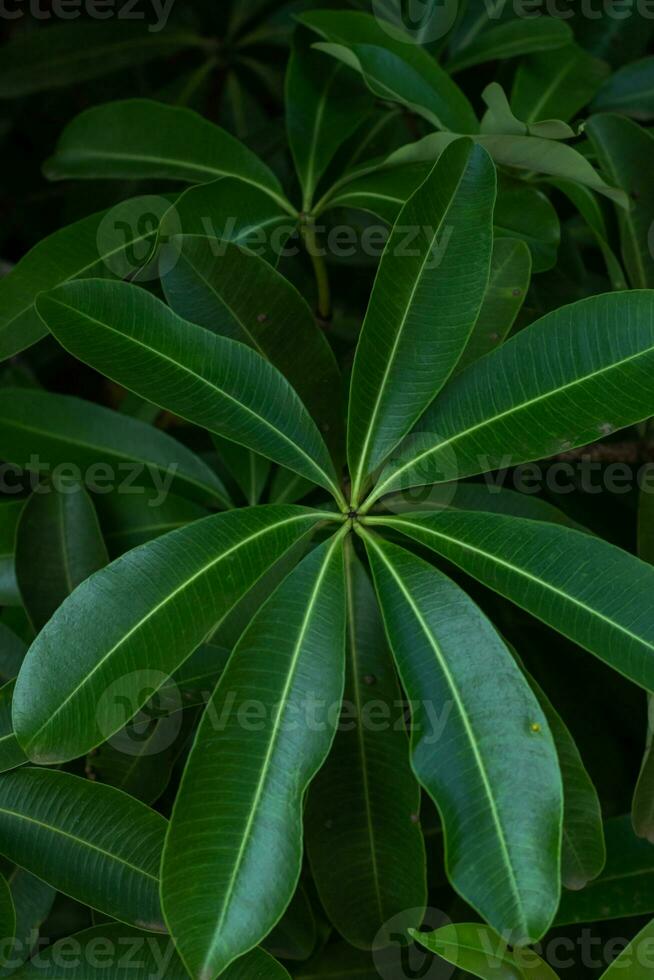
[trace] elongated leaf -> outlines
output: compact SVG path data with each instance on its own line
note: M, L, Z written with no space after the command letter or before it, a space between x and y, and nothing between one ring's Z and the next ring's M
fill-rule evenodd
M489 513L443 512L438 513L378 519L443 555L470 574L591 652L628 678L648 689L654 689L654 619L646 597L654 586L654 568L600 539L566 527Z
M342 383L335 358L307 303L293 285L262 259L233 244L225 244L220 255L214 254L209 239L197 237L179 239L179 261L162 279L167 299L173 310L185 319L250 346L277 367L295 389L330 444L337 448L343 437L343 409L337 395Z
M492 244L492 214L495 197L495 171L487 155L466 139L450 147L400 213L381 261L356 354L352 377L349 412L348 454L353 480L353 500L357 503L368 474L376 469L439 392L463 351L478 315L488 278ZM407 246L407 234L414 239ZM438 333L433 329L438 317Z
M113 980L150 980L155 976L160 980L187 980L188 975L169 938L128 927L121 923L105 922L55 942L16 972L14 976L19 980L102 980L110 969ZM255 949L222 974L222 980L288 980L289 976L285 969L262 950Z
M158 491L145 490L140 494L123 494L116 490L106 494L94 494L94 502L100 519L104 537L111 557L116 557L137 546L208 515L208 511L200 505L171 493L162 496Z
M431 933L424 933L411 929L410 933L416 942L460 969L485 980L557 980L557 974L531 949L510 950L500 936L487 926L482 924L459 923L445 926Z
M364 537L388 635L412 710L412 764L418 779L438 806L445 830L447 874L458 892L513 944L534 941L548 930L558 902L562 793L556 751L543 713L511 655L488 620L458 587L432 566L401 549L367 533Z
M217 475L197 456L180 443L156 428L81 399L42 391L4 387L0 392L0 452L3 458L27 470L57 479L70 478L73 473L90 487L104 493L109 489L137 494L139 488L154 488L158 497L164 499L170 489L206 504L225 507L230 506L228 495Z
M607 851L606 865L601 875L580 891L564 891L556 918L557 925L581 922L593 922L654 913L654 849L650 843L635 836L631 824L630 816L626 815L606 821L604 826Z
M447 66L451 73L492 60L505 59L540 51L548 51L568 45L574 39L570 27L562 20L549 17L528 17L511 20L493 27L479 34L476 39L457 53Z
M456 373L500 345L506 338L524 302L531 276L531 256L527 245L523 241L507 238L500 238L494 241L488 282L478 317L467 344L456 367Z
M16 549L16 575L24 605L35 632L39 632L68 595L83 581L109 561L93 504L83 487L78 484L69 484L60 488L46 486L32 495L23 508L17 530Z
M16 579L15 562L15 546L16 530L24 504L24 499L14 501L3 501L0 505L0 602L4 605L21 605L21 600Z
M283 959L306 961L311 955L316 945L317 937L317 928L315 918L311 904L305 889L300 883L285 913L277 925L263 942L263 946L271 955Z
M333 466L323 440L294 390L277 370L249 348L181 319L158 299L133 285L92 280L66 285L39 298L38 310L59 342L74 355L154 403L285 465L341 496Z
M10 888L4 876L0 875L0 934L4 943L15 936L16 924L16 913Z
M654 753L653 749L654 725L654 697L648 692L647 701L647 728L644 753L632 803L632 825L636 835L647 839L650 843L654 843ZM641 492L639 500L638 519L638 555L649 564L654 564L654 499L648 492Z
M617 112L641 120L648 120L654 117L654 56L650 56L633 63L625 65L607 79L595 97L592 108L596 112Z
M300 30L295 36L286 75L286 119L288 138L303 193L303 211L311 210L314 194L320 180L340 146L349 138L372 108L373 100L369 95L354 88L349 74L344 66L310 49L310 44L316 37L309 32Z
M324 908L342 936L354 946L370 950L385 923L392 918L399 933L415 922L416 910L427 903L424 846L418 822L420 791L409 764L409 745L403 721L403 703L374 594L368 576L351 548L346 549L346 583L348 627L346 682L342 720L330 756L311 787L306 811L307 847L314 878Z
M593 98L609 71L608 64L590 55L576 44L569 44L559 49L542 54L535 54L521 61L516 72L511 98L511 106L516 115L527 123L554 118L568 121Z
M654 919L640 930L634 938L616 958L602 975L601 980L615 980L624 975L623 970L628 970L629 980L647 980L651 973L651 951L654 938Z
M28 761L18 742L13 729L12 714L11 710L15 681L11 680L0 687L0 773L19 767Z
M597 198L593 192L584 186L569 181L559 180L553 180L549 182L564 193L578 211L593 233L603 255L613 289L618 290L626 290L628 286L623 270L609 243L609 234L603 211Z
M464 133L475 132L478 126L472 107L461 91L431 55L410 37L385 30L380 22L370 14L352 11L335 11L324 10L303 12L299 17L300 21L323 37L331 46L329 53L345 59L350 66L361 73L374 94L388 101L397 101L424 115L435 125Z
M560 225L556 211L544 193L535 187L526 185L522 182L504 177L499 180L497 201L494 216L494 239L503 238L523 240L529 248L532 259L532 269L534 273L549 270L555 265L560 238Z
M127 178L148 179L159 178L195 183L211 181L221 177L236 177L267 192L286 209L290 207L283 196L279 182L271 170L247 148L227 132L190 110L146 99L133 99L112 102L86 110L74 119L62 133L54 155L45 165L45 175L51 179L82 178Z
M279 919L295 891L302 860L302 798L309 782L323 763L333 740L337 706L343 693L345 609L341 534L314 550L283 583L256 617L238 644L201 723L174 808L162 866L162 891L166 920L185 965L193 977L211 979L262 939ZM247 712L254 704L256 717ZM306 713L311 702L311 719Z
M448 387L436 404L424 415L410 442L383 472L371 499L376 499L388 490L467 476L548 456L595 441L604 435L648 417L652 409L651 374L654 369L654 291L637 291L594 296L551 312L463 372Z
M39 938L39 928L50 912L56 893L53 888L28 872L15 866L7 876L7 881L9 885L16 914L15 940L10 945L0 963L0 976L5 977L12 975L30 955Z
M37 244L0 282L0 360L12 356L44 337L48 331L33 305L38 294L71 279L89 277L122 278L135 271L147 258L155 239L157 224L170 205L165 197L143 196L122 202L110 210L94 214L55 232Z
M15 679L18 673L27 649L27 643L22 639L7 626L0 621L0 683Z
M34 872L58 890L113 917L152 931L164 931L159 905L158 886L158 869L167 824L164 818L139 802L116 790L55 770L24 768L4 775L0 780L0 852L26 870Z
M652 287L654 283L654 264L650 244L651 227L654 220L654 184L648 169L642 166L643 159L648 159L654 148L654 137L632 120L616 115L604 114L592 117L587 123L585 130L598 156L602 168L606 175L627 193L630 203L630 209L618 211L622 257L633 288Z
M220 464L224 466L237 485L248 505L253 506L259 503L273 465L266 458L218 436L214 436L213 440L218 453Z
M34 761L51 763L70 760L96 747L121 728L219 623L260 577L298 539L318 525L325 515L299 508L271 506L210 517L140 546L85 581L66 601L35 640L23 664L14 695L13 712L15 729L22 747Z
M16 36L4 47L2 66L0 70L0 98L11 98L81 82L143 64L154 59L171 55L186 48L201 47L204 39L189 31L149 31L145 24L116 20L105 23L104 18L100 21L67 23L29 32Z

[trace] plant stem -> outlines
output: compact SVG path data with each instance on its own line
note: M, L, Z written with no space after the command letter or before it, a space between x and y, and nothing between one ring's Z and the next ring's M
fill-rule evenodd
M329 320L331 315L331 302L330 289L327 269L324 257L321 253L318 246L313 218L309 218L301 223L301 232L305 247L312 263L316 282L318 296L317 309L320 319Z

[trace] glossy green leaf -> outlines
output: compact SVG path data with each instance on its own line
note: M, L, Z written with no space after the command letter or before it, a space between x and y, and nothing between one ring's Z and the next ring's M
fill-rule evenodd
M592 109L596 112L615 112L641 120L648 120L654 117L654 56L650 56L633 63L625 65L609 77L604 83L593 101Z
M413 929L409 932L417 942L438 956L457 967L484 980L557 980L557 976L547 963L531 949L510 950L500 936L487 926L476 923L458 923L445 926L431 933L423 933Z
M498 195L494 215L494 231L495 241L499 238L519 239L527 244L532 258L532 273L543 272L555 266L560 239L560 228L559 219L555 209L545 194L535 186L529 186L522 182L504 177L499 180Z
M623 262L633 288L652 287L654 283L654 261L651 248L651 228L654 221L654 187L649 170L643 166L643 160L648 159L654 150L654 137L634 121L617 115L605 114L591 117L586 124L585 130L596 153L602 168L608 177L628 195L630 206L628 210L618 210L618 218Z
M28 761L18 742L13 730L12 713L12 703L15 681L11 680L0 686L0 773L19 767Z
M456 367L456 373L500 345L506 338L513 325L525 299L531 276L531 256L527 245L523 241L507 238L497 238L493 244L489 278L478 317L467 344Z
M256 616L238 644L203 717L173 811L162 867L162 894L167 924L190 975L199 978L212 978L261 940L279 920L296 888L302 861L302 799L309 782L323 763L331 745L337 717L333 707L339 704L343 693L345 611L341 533L314 550L282 584Z
M94 214L52 233L28 252L0 282L0 360L12 356L44 337L48 331L35 309L35 299L38 294L71 279L89 277L123 278L136 271L147 258L154 243L158 221L170 204L165 197L141 196L120 203L110 210Z
M288 138L303 193L303 211L310 211L317 186L338 149L355 131L372 108L373 102L371 97L353 86L350 74L343 65L311 49L310 44L316 37L309 32L301 30L295 35L286 75L286 119Z
M650 843L635 836L631 824L630 816L626 815L608 820L604 825L607 851L606 865L601 875L577 892L564 891L556 918L557 925L600 921L654 913L654 849Z
M326 518L322 513L299 508L274 506L237 511L200 520L131 551L88 579L69 597L35 640L23 664L15 690L13 708L14 726L22 747L33 761L50 763L70 760L96 747L121 728L209 634L261 576L295 542Z
M652 746L654 734L654 697L648 692L647 699L647 728L644 754L632 802L632 825L637 836L647 839L650 843L654 843L654 754ZM649 492L641 491L639 499L637 544L639 557L650 564L654 564L654 498Z
M651 975L652 965L651 954L654 937L654 920L643 927L627 946L615 959L602 975L601 980L617 980L625 975L624 971L628 970L629 980L647 980Z
M108 563L108 556L93 504L83 487L77 483L69 483L60 487L45 485L32 494L22 510L17 529L16 546L16 575L24 606L35 631L39 632L67 596L83 581Z
M425 116L435 125L464 133L475 132L478 126L472 107L465 96L433 57L410 37L395 36L370 14L353 11L313 10L300 15L301 22L325 39L331 46L329 53L345 59L350 66L361 73L374 94L388 101L398 102Z
M30 472L59 481L70 478L82 480L89 488L103 494L110 490L137 495L140 488L155 488L155 500L163 501L170 489L208 505L230 507L228 495L217 475L196 455L183 445L160 430L91 402L50 392L5 387L0 392L0 453L3 458Z
M75 118L62 133L54 155L45 165L45 174L50 179L85 178L109 178L166 179L195 183L211 181L221 177L236 177L265 191L285 208L290 208L284 197L278 180L269 168L246 147L227 132L189 109L170 106L149 99L128 99L90 108Z
M113 19L108 22L103 19L89 22L62 23L52 27L25 32L16 36L4 47L2 65L0 69L0 99L12 98L58 87L70 85L140 65L157 58L173 55L184 49L201 47L204 43L201 37L189 31L168 30L159 32L149 31L145 24Z
M416 775L438 807L443 822L448 876L459 894L514 945L535 941L548 930L558 902L562 798L561 779L554 744L544 715L518 667L491 624L463 591L436 569L411 554L366 532L365 540L386 629L412 710L412 763ZM402 528L408 519L396 521Z
M500 83L492 82L482 91L482 98L487 107L481 123L481 132L485 135L501 134L522 136L529 135L555 140L574 139L575 133L567 123L557 119L528 123L517 118L510 105L506 94Z
M379 216L389 224L393 224L405 203L429 175L431 165L423 163L404 165L390 170L377 169L344 179L326 194L320 206L320 210L324 210L342 207L360 209Z
M248 506L253 506L260 502L263 493L271 471L272 465L268 459L226 439L214 435L213 441L217 451L220 464L224 466L237 485Z
M420 792L410 767L408 740L403 721L403 702L373 590L367 574L351 547L346 547L346 587L348 622L345 696L341 721L330 756L310 788L305 818L308 852L313 875L323 905L340 934L352 945L366 949L372 948L384 925L391 919L400 933L416 921L417 909L426 905L426 876L424 846L419 826Z
M113 917L152 931L163 931L158 894L158 869L167 824L164 818L141 803L116 790L55 770L24 768L0 777L0 853L27 870L35 873L60 891Z
M341 496L332 462L318 430L293 389L273 366L250 348L181 319L158 299L131 284L88 281L68 284L39 298L38 310L59 342L71 353L118 382L165 409L273 459L331 490L339 500Z
M515 57L541 51L548 51L568 45L573 37L570 27L561 19L540 16L517 18L490 28L482 32L468 45L461 50L447 63L448 71L456 72L488 61Z
M220 335L245 343L271 362L288 380L309 410L327 440L336 447L343 438L343 408L335 394L341 387L340 373L334 356L307 303L294 286L264 260L234 244L224 244L219 255L215 255L208 238L184 237L179 240L179 262L161 278L169 305L179 315Z
M603 660L620 673L647 689L654 689L654 619L646 597L654 586L654 568L599 538L566 527L497 514L443 511L439 513L378 519L439 553L471 575L512 601Z
M413 436L383 471L371 501L394 489L454 479L546 457L590 442L649 416L652 408L650 378L654 365L654 291L635 291L594 296L553 311L460 374L422 418Z
M15 546L16 530L24 504L24 499L0 501L0 602L4 605L20 605L21 601L16 578L15 563Z
M95 493L93 498L96 509L99 515L104 538L111 557L116 557L137 546L208 515L206 508L172 493L163 496L157 491L144 488L142 493L124 494L116 490L109 493Z
M516 72L511 98L511 106L516 115L527 122L554 118L569 121L594 97L610 69L607 64L589 54L576 44L569 44L564 47L542 54L535 54L521 61Z
M488 278L492 244L492 214L496 190L494 169L487 155L468 140L461 140L446 151L421 186L402 209L382 257L356 353L352 376L349 412L348 453L353 482L352 499L358 502L368 474L377 468L442 388L466 345L480 309ZM434 317L439 316L438 334L433 330Z

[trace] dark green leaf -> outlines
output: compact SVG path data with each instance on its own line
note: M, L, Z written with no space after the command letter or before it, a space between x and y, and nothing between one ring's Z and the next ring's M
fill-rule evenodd
M592 107L595 112L616 112L642 120L648 120L654 117L654 56L650 56L637 62L625 65L607 79L595 97Z
M518 117L528 123L554 118L569 121L593 98L609 71L607 64L589 54L575 44L569 44L557 50L531 56L521 61L516 73L511 99L512 109Z
M0 506L0 604L5 605L21 605L21 600L16 579L15 562L15 546L16 530L22 509L24 505L24 499L11 501L1 501ZM4 450L0 436L0 451L5 459L9 458ZM2 392L0 392L0 402L2 397Z
M455 72L488 61L515 57L539 51L548 51L568 45L572 40L573 36L569 26L562 20L551 17L520 17L486 30L478 35L471 43L459 51L447 64L448 71Z

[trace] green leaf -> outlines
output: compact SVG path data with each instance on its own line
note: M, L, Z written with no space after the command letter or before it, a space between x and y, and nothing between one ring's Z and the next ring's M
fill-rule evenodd
M208 239L199 237L178 238L179 259L174 268L161 277L169 305L177 314L218 334L247 344L272 363L289 381L332 446L337 447L343 440L342 406L336 394L343 385L335 358L307 303L294 286L264 260L234 244L224 243L219 255L215 254Z
M637 836L647 839L650 843L654 843L654 753L653 749L654 727L654 697L648 692L647 701L647 728L645 749L632 801L632 825ZM637 540L639 557L650 564L654 564L654 498L649 492L641 491L639 499Z
M24 500L20 499L15 501L0 501L0 604L13 606L22 604L16 578L15 563L15 542L17 525L24 505ZM8 458L5 453L0 435L0 449L4 459ZM0 401L3 395L0 391Z
M480 34L468 45L462 49L446 64L449 72L456 72L489 61L511 58L540 51L549 51L566 46L574 39L569 26L562 20L551 17L539 16L514 19L486 30Z
M654 913L654 849L649 842L636 837L633 832L629 814L606 821L604 826L607 852L606 865L601 875L580 891L564 891L555 921L556 925L601 921Z
M609 277L614 290L626 290L628 286L623 270L609 243L609 234L603 211L595 194L584 186L568 181L551 179L550 183L567 196L591 230L603 255Z
M542 191L519 181L501 177L498 186L498 195L494 215L494 239L503 238L518 239L526 243L531 253L533 273L543 272L552 268L556 262L560 238L560 226L558 216L552 204Z
M426 878L424 846L418 822L421 793L409 766L409 745L403 721L403 705L392 659L385 640L384 629L369 577L351 547L346 548L346 588L348 619L348 634L344 704L340 725L331 754L310 788L305 818L308 855L321 902L341 935L354 946L369 950L390 918L399 933L415 922L418 909L426 905Z
M12 976L18 967L27 959L39 938L39 928L50 912L56 893L50 886L21 868L14 867L7 877L16 914L15 939L0 963L0 977Z
M69 352L122 385L171 412L241 444L297 472L330 490L338 500L342 499L331 459L319 432L294 390L276 369L248 347L183 320L152 295L132 285L91 280L66 285L39 298L38 309L54 336Z
M0 621L0 682L5 682L16 678L27 650L27 644L6 625Z
M341 533L314 550L279 587L242 636L201 722L174 807L162 865L162 894L167 924L191 977L212 979L265 936L278 921L296 889L302 861L302 800L307 786L324 761L331 745L343 690L345 611Z
M12 703L15 681L11 680L0 687L0 773L19 767L28 761L18 742L13 729L12 716Z
M654 286L654 264L650 244L650 235L654 214L654 185L649 170L642 165L643 159L648 159L654 150L654 137L635 122L621 116L606 114L591 117L586 124L585 131L598 157L601 167L608 177L626 192L630 203L629 210L618 210L622 258L633 288Z
M277 925L263 942L264 948L274 956L281 959L305 961L310 957L316 945L317 937L317 927L312 907L305 889L300 883L285 913Z
M531 256L526 242L508 238L499 238L494 241L488 282L478 317L467 344L456 367L456 373L503 343L512 327L525 299L531 276Z
M399 102L424 116L435 125L464 133L477 132L478 124L471 105L458 87L430 54L409 36L404 39L394 28L392 33L384 28L379 20L367 13L341 10L335 11L306 11L297 18L329 42L329 53L345 59L350 66L363 74L364 79L375 95L389 101Z
M604 83L595 98L591 107L594 112L615 112L641 120L648 120L654 117L654 56L650 56L633 63L625 65L609 77Z
M89 277L123 278L136 271L147 258L155 240L158 221L170 204L165 197L141 196L119 203L113 208L82 219L49 235L28 252L6 276L0 279L0 359L6 359L35 343L47 334L47 329L36 312L35 301L37 295L71 279Z
M359 127L372 108L373 102L371 97L353 87L351 76L342 65L312 50L308 42L313 36L301 29L295 36L287 69L285 94L286 102L286 120L288 139L303 193L303 211L310 211L317 186L339 148Z
M620 673L647 689L654 689L654 621L646 597L654 587L654 569L625 552L598 538L566 527L497 514L443 511L439 513L374 519L398 530L445 557L474 577L600 658Z
M367 478L408 431L446 382L467 342L479 312L488 278L492 244L492 215L496 189L494 168L487 155L468 140L461 140L449 149L403 208L384 251L357 348L352 375L349 412L348 455L353 482L352 497L357 504ZM439 333L433 330L434 316L439 318Z
M433 953L467 973L485 980L558 980L554 971L532 949L509 949L501 937L486 925L475 923L459 923L445 926L431 933L424 933L413 929L409 930L414 940Z
M91 402L64 395L31 389L5 388L0 391L0 452L3 458L26 470L58 481L73 476L101 494L109 489L136 494L139 488L154 488L160 501L171 489L205 504L226 507L231 506L226 490L212 469L186 447L160 430Z
M4 876L0 875L0 934L4 943L9 939L15 937L16 923L16 913L11 892L8 883Z
M224 130L190 110L146 99L130 99L112 102L86 110L68 124L61 136L54 155L44 165L45 176L53 180L73 178L134 179L166 179L195 183L211 181L221 177L236 177L266 192L285 209L291 209L283 194L278 180L269 168L245 146Z
M169 492L164 498L158 491L144 489L140 494L124 494L117 490L107 494L94 493L94 504L99 515L104 537L111 557L116 557L148 541L207 516L209 511L195 503Z
M226 439L214 436L213 441L217 450L220 462L226 468L236 484L248 506L253 506L259 503L269 477L272 466L269 460Z
M548 930L558 902L562 795L556 750L544 715L518 667L491 624L463 591L436 569L402 549L364 531L364 537L388 636L412 710L412 764L417 777L438 807L444 827L447 874L458 893L513 945L536 941ZM389 522L393 526L406 527L408 518Z
M652 408L650 378L654 365L654 292L634 291L593 296L553 311L459 374L421 420L407 444L387 466L366 506L390 490L468 476L545 457L592 442L620 428L648 417Z
M158 980L187 980L188 975L169 938L128 927L121 923L105 922L69 936L50 945L15 973L16 980L103 980L110 968L112 980L151 980L156 976ZM289 976L285 969L262 950L255 949L220 976L222 980L287 980Z
M43 486L30 497L23 508L17 529L16 546L16 575L24 607L35 632L39 632L68 595L83 581L108 563L108 556L93 504L83 487L77 483L67 483L59 488L49 485Z
M0 852L23 868L34 873L63 893L108 915L151 931L165 931L161 918L158 890L158 870L167 822L162 816L120 791L56 770L24 768L0 777Z
M524 59L517 68L511 98L511 106L516 115L528 123L554 118L569 121L593 98L609 71L608 64L590 55L576 44L569 44L559 49L542 54L536 54Z
M623 970L628 970L629 980L647 980L651 975L651 953L654 936L654 920L652 920L638 932L634 938L616 958L602 975L600 980L617 980L624 975Z
M13 718L20 744L34 762L49 763L67 761L90 751L120 729L222 620L243 595L284 552L329 515L300 508L271 506L236 511L204 519L140 546L89 578L67 599L34 642L23 663L14 694Z
M142 65L157 58L173 55L187 48L202 48L205 43L201 37L189 31L171 30L152 32L143 25L115 19L107 23L103 17L100 21L69 23L23 33L16 36L4 46L2 65L0 72L0 99L13 98L74 84Z

